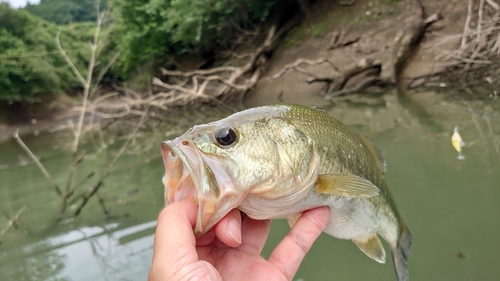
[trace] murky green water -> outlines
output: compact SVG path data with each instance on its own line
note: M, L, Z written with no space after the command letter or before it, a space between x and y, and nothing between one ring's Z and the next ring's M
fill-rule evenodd
M402 99L395 93L359 98L338 100L327 108L330 113L370 139L382 150L388 165L387 180L399 208L413 235L413 246L409 264L411 280L495 280L499 278L500 224L500 99L494 99L483 92L479 95L457 90L437 94L433 92L414 93ZM100 193L113 217L106 219L94 197L80 217L55 225L54 221L60 207L60 200L34 164L16 166L26 158L25 152L13 141L0 144L0 206L11 215L24 206L28 207L20 216L21 226L0 237L0 280L145 280L149 270L156 216L163 204L162 167L158 146L166 134L145 133L117 163L106 180ZM309 253L294 280L396 280L391 261L381 266L360 252L353 243L322 235ZM69 136L65 132L24 138L25 142L41 160L57 182L64 186L70 159L68 148ZM88 155L75 174L75 178L80 179L94 169L98 174L115 154L120 144L120 139L98 154L91 141L86 144ZM286 221L275 221L264 255L268 255L288 229ZM465 160L459 160L449 141L455 125L459 126L462 137L466 143L464 150ZM191 118L175 131L177 134L191 125L208 121ZM0 213L0 231L9 221ZM210 115L209 120L225 116L221 112ZM318 105L324 106L326 102L318 101ZM82 191L90 186L83 185Z

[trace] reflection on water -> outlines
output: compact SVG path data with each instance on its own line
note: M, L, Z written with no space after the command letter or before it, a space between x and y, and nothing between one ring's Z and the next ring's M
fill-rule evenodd
M153 234L156 221L152 221L121 229L118 223L113 223L97 227L83 227L58 235L45 238L39 241L2 252L0 256L2 263L1 280L144 280L147 275L152 253ZM141 236L133 236L141 232Z
M492 280L500 276L498 260L500 220L500 100L467 90L456 90L437 94L433 92L415 93L400 97L394 92L381 95L338 99L331 104L320 101L318 105L374 142L384 154L388 165L387 181L399 208L413 235L414 240L409 266L412 280ZM0 280L145 280L149 269L156 217L163 204L163 188L160 181L163 171L158 144L166 137L164 132L173 130L170 123L160 132L148 132L136 140L135 146L140 148L139 153L131 151L120 159L109 175L101 194L112 213L110 220L105 218L97 202L92 201L82 216L59 225L52 224L59 208L59 200L37 168L27 160L24 152L13 141L0 145L0 207L12 215L25 204L28 208L21 216L21 221L26 228L12 229L0 238ZM297 273L296 280L395 280L391 261L381 265L369 259L350 242L322 235L308 255ZM65 134L54 134L24 139L58 182L64 182L69 162L69 152L60 149L69 141ZM113 157L117 146L111 145L100 153L92 153L94 147L89 144L87 159L75 177L84 177L89 171L98 170ZM218 111L214 114L205 111L176 121L175 136L192 125L224 117L227 113ZM263 254L268 255L288 229L286 221L274 221L268 243ZM465 160L459 160L451 144L451 136L456 125L466 145L463 149ZM0 213L0 229L9 221Z

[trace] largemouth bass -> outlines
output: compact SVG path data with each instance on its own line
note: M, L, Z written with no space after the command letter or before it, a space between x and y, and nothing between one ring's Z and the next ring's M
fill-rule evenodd
M384 238L390 246L398 281L408 281L407 262L411 245L411 234L399 214L384 178L386 166L380 151L369 141L323 111L304 106L283 104L260 107L246 110L208 124L195 126L176 139L164 141L161 146L165 168L164 184L166 205L193 196L199 207L195 229L195 235L200 236L210 229L232 209L237 208L253 219L266 219L287 218L290 225L294 224L303 211L321 206L328 206L332 214L324 232L341 239L350 239L368 256L380 263L385 263L385 252L378 235Z

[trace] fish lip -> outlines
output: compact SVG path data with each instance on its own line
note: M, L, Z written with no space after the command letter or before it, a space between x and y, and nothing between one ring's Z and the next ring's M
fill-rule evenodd
M199 190L199 181L195 179L197 179L195 171L193 170L193 166L186 156L177 146L173 141L163 141L161 145L164 166L165 170L165 174L163 180L165 188L165 202L167 205L183 199L188 196L175 196L175 193L179 187L179 182L174 186L169 186L169 182L173 180L182 181L186 176L190 177L194 186L194 190ZM178 170L174 171L173 168L182 168L181 172ZM167 183L167 179L172 176L173 173L175 178L171 178ZM178 167L179 163L183 166Z
M165 204L168 205L186 198L192 196L194 203L198 208L196 223L194 231L196 236L200 236L206 232L212 226L212 219L216 206L219 201L218 194L210 190L206 191L206 183L204 184L203 180L206 175L203 169L210 169L210 165L207 164L200 151L191 142L178 138L172 141L164 141L161 145L165 171L163 182L165 189ZM218 190L218 183L215 179L214 183Z

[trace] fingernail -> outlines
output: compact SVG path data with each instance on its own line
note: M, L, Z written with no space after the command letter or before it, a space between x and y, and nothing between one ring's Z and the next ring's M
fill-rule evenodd
M236 220L230 220L227 225L226 228L227 233L236 241L239 243L237 244L241 244L241 227L240 223Z

